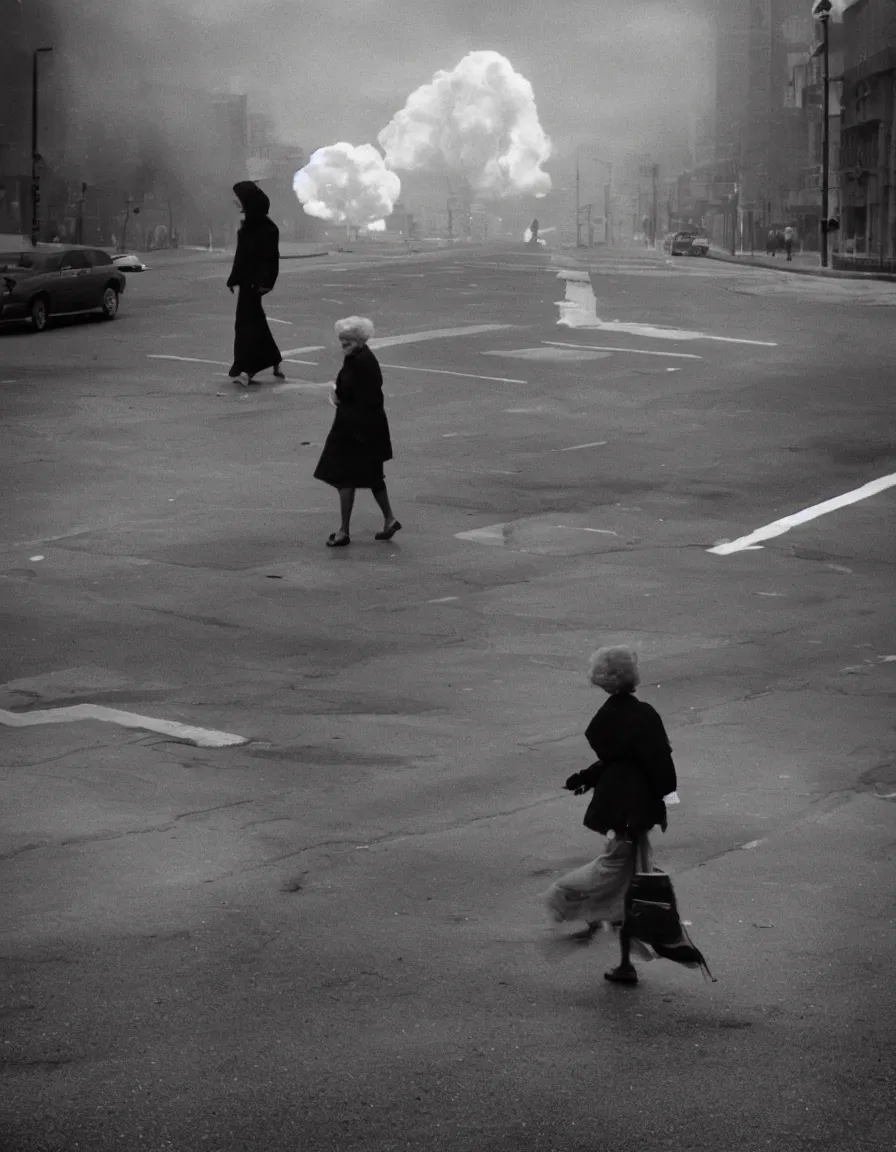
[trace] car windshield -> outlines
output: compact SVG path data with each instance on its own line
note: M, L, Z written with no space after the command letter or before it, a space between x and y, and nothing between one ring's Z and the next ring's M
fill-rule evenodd
M36 271L48 271L57 266L60 258L58 255L48 255L26 251L7 253L0 253L0 271L9 272L25 269Z

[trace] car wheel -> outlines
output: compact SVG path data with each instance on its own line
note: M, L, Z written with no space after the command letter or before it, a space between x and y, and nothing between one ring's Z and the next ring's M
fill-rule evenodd
M117 314L119 305L119 293L117 288L111 284L106 286L103 294L102 307L102 315L105 320L114 320Z
M47 328L49 319L49 310L47 297L39 296L31 303L30 314L31 323L34 331L39 332L43 332Z

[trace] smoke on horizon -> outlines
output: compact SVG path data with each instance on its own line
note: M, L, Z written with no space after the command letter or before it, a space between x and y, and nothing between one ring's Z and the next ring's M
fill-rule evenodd
M475 51L466 55L452 71L438 71L430 82L413 91L403 107L377 136L389 167L399 170L430 170L438 166L463 175L474 193L493 200L521 194L544 195L551 189L551 177L540 167L551 156L551 144L539 121L532 84L513 69L510 61L495 51Z

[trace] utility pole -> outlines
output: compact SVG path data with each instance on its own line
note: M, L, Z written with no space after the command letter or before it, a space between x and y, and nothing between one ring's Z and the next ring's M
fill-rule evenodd
M82 182L80 188L80 194L78 204L78 213L76 225L76 244L83 244L83 218L84 200L87 188L87 184Z
M612 190L613 168L612 163L607 163L608 173L608 179L605 188L605 237L607 246L612 246L613 242L613 222L612 215L613 211L612 200Z
M740 181L740 168L738 163L734 160L733 164L734 170L734 178L733 191L731 200L732 210L731 243L730 254L736 257L737 241L737 231L739 207Z
M830 144L829 139L830 123L829 32L830 15L832 7L831 0L818 0L812 13L822 23L823 41L823 140L821 206L821 267L826 268L828 263L829 177Z
M40 198L37 165L41 158L38 152L38 57L40 53L48 53L52 51L51 47L37 48L33 53L32 84L32 139L31 204L32 208L31 227L31 242L33 247L37 246L39 233L39 208Z
M575 222L576 244L577 248L581 246L580 241L580 172L579 155L577 151L576 156L575 185Z
M652 214L651 237L653 246L656 248L658 213L658 184L659 164L652 164Z

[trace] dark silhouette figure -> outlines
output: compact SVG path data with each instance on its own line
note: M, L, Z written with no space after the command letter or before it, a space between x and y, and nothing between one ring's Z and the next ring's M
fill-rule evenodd
M273 289L279 272L279 230L268 214L270 202L266 194L252 181L243 181L234 185L233 190L239 201L245 218L238 232L236 251L232 269L227 285L230 290L239 289L235 323L234 359L229 375L235 379L246 373L248 383L253 383L255 374L272 366L275 377L284 378L280 368L282 356L269 328L262 304L262 297Z

